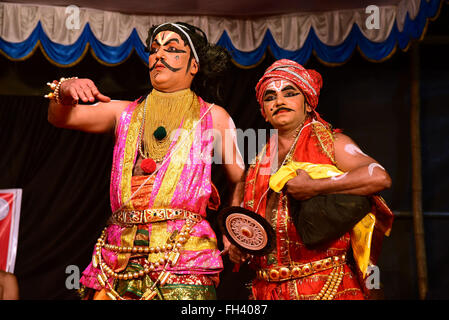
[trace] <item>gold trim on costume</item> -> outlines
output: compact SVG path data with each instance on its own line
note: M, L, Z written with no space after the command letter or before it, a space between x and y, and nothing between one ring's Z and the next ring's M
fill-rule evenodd
M167 244L167 241L172 233L168 232L168 228L167 222L159 222L151 224L151 233L150 238L149 245L153 247L165 245ZM214 238L207 238L194 236L190 236L188 240L184 245L183 250L192 251L196 251L212 249L217 249L217 240ZM164 253L163 252L159 253L152 253L148 255L148 261L153 263L157 262L164 257Z
M331 132L327 129L325 129L321 123L318 123L312 122L312 128L313 132L317 138L318 141L322 151L324 152L327 157L331 160L333 164L336 164L335 157L335 153L333 147L334 138Z
M376 217L371 213L368 213L362 220L357 223L351 231L351 243L353 251L354 258L364 278L366 276L367 270L370 263L370 257L372 237L376 221Z
M134 240L137 230L137 226L133 226L128 228L124 228L121 234L121 246L128 247L132 247L134 242ZM115 272L119 272L124 270L126 267L128 263L128 261L131 255L131 253L118 253L117 256L117 268L115 268Z
M267 269L260 269L256 271L256 278L264 280L270 282L276 282L285 281L303 278L308 277L318 272L342 266L346 263L346 257L343 253L343 255L335 256L328 257L323 259L301 264L294 264L278 266Z
M152 223L150 229L150 234L151 232L150 238L149 245L153 247L162 245L167 244L167 238L168 240L171 234L168 232L167 227L167 223L165 220L164 222L160 222ZM147 260L152 263L156 263L157 262L164 257L164 253L154 253L148 255L148 259Z
M184 121L182 134L178 137L178 141L174 148L178 148L172 155L167 169L157 195L152 206L155 208L169 207L174 193L177 187L177 183L182 173L184 165L188 162L190 152L195 136L196 130L192 130L194 123L199 117L200 107L198 99L195 94L194 101L194 117L187 117ZM183 144L178 147L179 143Z
M191 236L187 242L184 247L185 250L198 251L200 250L217 249L217 241L215 238L211 238L199 237Z
M190 219L199 223L202 219L201 215L193 212L182 209L163 208L153 209L135 210L123 210L116 212L112 213L112 220L114 223L135 224L142 224L165 221L168 220L183 220Z
M121 184L122 196L122 203L126 203L131 196L131 190L133 167L134 167L135 153L139 136L140 125L143 117L143 107L144 103L139 103L133 112L131 121L130 121L126 142L124 154L122 174ZM125 208L128 209L134 209L132 202L133 201L129 201Z

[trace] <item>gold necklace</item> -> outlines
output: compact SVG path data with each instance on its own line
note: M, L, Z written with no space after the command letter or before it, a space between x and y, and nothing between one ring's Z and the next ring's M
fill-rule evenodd
M190 89L186 89L171 93L164 93L153 89L145 101L142 122L140 130L140 134L139 153L143 159L151 159L158 163L163 160L170 146L172 140L170 138L175 130L179 128L181 124L185 125L188 120L194 118L199 107L199 103L197 97Z

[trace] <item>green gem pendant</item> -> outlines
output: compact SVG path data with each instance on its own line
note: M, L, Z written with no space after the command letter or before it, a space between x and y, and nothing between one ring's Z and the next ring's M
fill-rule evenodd
M162 126L159 126L153 133L154 137L158 140L160 140L164 139L167 135L166 129Z

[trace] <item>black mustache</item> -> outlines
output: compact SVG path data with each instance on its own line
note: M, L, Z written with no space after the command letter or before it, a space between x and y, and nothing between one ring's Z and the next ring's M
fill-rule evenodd
M285 110L289 111L293 111L292 109L284 107L281 107L277 109L273 114L273 116L274 116L280 112L280 111Z
M176 68L169 65L164 59L160 59L160 62L171 71L174 72L176 72L182 69L183 68ZM152 71L156 66L159 61L159 59L158 58L152 67L151 66L149 70Z

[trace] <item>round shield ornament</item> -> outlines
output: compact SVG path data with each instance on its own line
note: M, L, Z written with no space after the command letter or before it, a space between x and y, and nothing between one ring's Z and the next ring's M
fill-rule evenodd
M221 230L231 242L243 252L254 255L265 255L273 249L274 244L275 232L269 223L261 216L256 213L242 207L234 206L222 210L219 215L219 222Z

